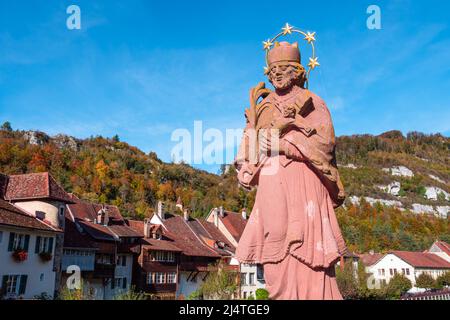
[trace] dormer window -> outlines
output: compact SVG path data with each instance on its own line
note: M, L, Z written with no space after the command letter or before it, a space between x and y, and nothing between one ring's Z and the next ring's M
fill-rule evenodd
M62 217L64 216L65 210L65 206L64 208L63 206L59 208L59 216Z

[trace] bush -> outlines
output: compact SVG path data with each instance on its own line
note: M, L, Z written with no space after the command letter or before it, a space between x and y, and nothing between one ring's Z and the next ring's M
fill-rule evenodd
M428 290L432 289L437 288L437 284L435 280L429 275L425 273L421 273L416 279L416 287L421 288Z
M255 293L256 297L256 300L269 300L269 292L265 289L257 289Z
M436 281L437 284L439 288L446 287L446 286L450 286L450 272L447 272L437 278Z
M388 284L386 288L386 298L389 299L398 299L404 294L412 288L412 284L411 282L408 278L401 274L397 273L391 279Z

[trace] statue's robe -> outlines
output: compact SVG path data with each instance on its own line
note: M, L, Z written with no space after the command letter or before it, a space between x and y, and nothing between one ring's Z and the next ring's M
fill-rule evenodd
M341 299L335 278L334 265L346 249L344 241L333 209L341 204L344 198L344 192L335 163L335 136L330 114L323 100L305 89L294 87L291 94L281 97L272 91L265 99L272 105L265 120L283 117L283 107L295 102L300 95L312 96L314 109L301 120L306 126L291 130L279 142L286 146L286 153L270 157L263 166L255 183L258 187L254 207L237 249L236 256L241 263L259 263L264 265L266 286L272 299ZM246 157L242 154L248 147L241 145L237 160L241 165ZM242 140L246 141L247 129Z

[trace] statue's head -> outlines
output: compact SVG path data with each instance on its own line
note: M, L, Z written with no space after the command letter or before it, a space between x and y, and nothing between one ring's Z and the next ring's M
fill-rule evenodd
M273 48L268 52L268 78L276 90L287 90L296 85L303 88L306 81L306 72L304 68L301 64L300 52L297 43L291 44L287 42L276 42Z

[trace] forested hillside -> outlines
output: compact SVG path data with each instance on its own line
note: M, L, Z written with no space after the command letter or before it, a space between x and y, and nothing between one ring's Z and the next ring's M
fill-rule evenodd
M190 207L194 216L205 216L212 207L223 206L227 209L237 211L244 207L251 208L254 201L255 191L248 193L239 188L234 170L217 175L195 169L185 164L163 163L153 151L147 154L116 137L106 138L101 136L82 139L61 135L51 137L42 132L12 130L9 124L5 124L0 131L0 172L10 174L49 171L68 192L73 192L79 197L97 202L117 205L124 215L141 219L150 215L155 210L158 199L165 202L169 210L173 209L179 196L184 205ZM373 249L377 251L391 249L424 249L437 237L450 241L449 220L427 215L410 214L411 205L417 204L430 206L434 209L445 208L449 203L445 193L449 193L450 162L449 157L450 139L441 135L427 135L412 132L405 137L399 132L393 131L378 136L364 135L340 137L337 141L337 158L342 178L349 198L343 208L338 209L338 216L346 239L351 249L361 252ZM377 205L370 207L363 198L369 197L400 202L396 209ZM389 169L398 166L407 167L414 176L396 175ZM437 189L436 199L429 199L427 191L430 186ZM398 193L383 188L393 183L398 183ZM359 205L352 205L358 199Z

